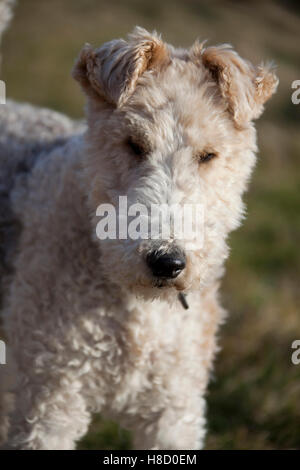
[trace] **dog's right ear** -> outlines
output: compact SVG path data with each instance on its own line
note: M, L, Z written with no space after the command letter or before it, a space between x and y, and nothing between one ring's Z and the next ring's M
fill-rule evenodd
M166 46L155 32L151 34L141 28L137 27L129 37L129 41L119 40L114 40L105 44L100 48L95 50L88 44L83 48L77 60L73 69L72 75L81 85L86 94L91 97L104 99L117 107L122 106L133 93L137 83L138 78L142 75L144 71L150 68L158 68L168 62L168 52Z

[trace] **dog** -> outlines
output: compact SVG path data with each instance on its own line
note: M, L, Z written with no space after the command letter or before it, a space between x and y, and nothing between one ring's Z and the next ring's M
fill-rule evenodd
M242 58L229 45L207 46L197 41L190 49L175 48L164 42L158 34L136 27L126 40L113 40L96 49L86 44L79 55L72 73L86 95L86 123L77 123L55 112L9 101L0 110L1 277L7 346L7 365L0 368L2 385L8 384L0 395L0 432L4 449L73 449L88 429L92 413L99 412L133 431L134 449L201 449L205 436L205 394L217 346L216 333L226 314L218 301L218 290L228 252L226 241L229 233L240 225L244 212L243 196L255 163L257 147L253 121L261 115L265 103L276 90L278 80L271 66L254 66ZM169 237L115 238L97 236L99 205L116 208L120 197L125 197L130 207L135 204L147 209L152 205L199 205L203 210L203 234L190 245L171 230ZM11 1L3 0L0 11L1 29L8 23Z

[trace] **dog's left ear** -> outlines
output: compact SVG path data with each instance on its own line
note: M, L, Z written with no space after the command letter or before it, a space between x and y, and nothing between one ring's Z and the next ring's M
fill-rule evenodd
M264 104L272 95L276 90L279 81L270 66L262 66L255 67L249 62L243 59L227 44L219 46L203 49L201 44L196 43L191 50L191 58L199 64L200 62L209 71L212 78L218 85L222 96L227 103L228 109L232 116L236 126L242 128L253 119L257 118L262 114Z
M160 67L168 61L168 52L166 46L155 32L151 34L140 27L136 27L133 32L128 38L128 41L120 40L114 40L105 44L98 49L94 50L90 45L86 45L81 52L77 60L73 69L72 75L81 85L87 95L103 99L108 102L118 107L122 106L134 91L138 79L146 70Z

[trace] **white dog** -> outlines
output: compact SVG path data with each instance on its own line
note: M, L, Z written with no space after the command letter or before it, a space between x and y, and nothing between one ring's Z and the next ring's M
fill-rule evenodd
M84 46L72 73L87 95L87 130L56 113L10 102L1 107L0 123L1 251L8 357L8 366L1 366L0 373L11 372L13 390L2 393L0 427L6 448L31 449L72 449L88 428L92 411L117 419L124 427L134 430L135 448L158 449L199 449L202 445L205 432L205 392L216 348L216 331L225 315L218 302L218 286L228 252L226 241L229 232L238 227L243 213L242 197L255 162L256 138L253 122L262 112L264 103L276 90L277 78L269 67L254 67L226 45L205 48L197 42L189 50L177 49L163 42L157 34L137 27L127 40L114 40L95 50ZM107 204L117 207L119 196L126 196L129 206L137 203L148 210L151 205L200 204L204 215L202 240L191 248L171 230L169 238L143 239L122 238L99 240L96 235L98 205ZM0 3L0 29L8 21L9 0ZM12 383L4 376L1 383Z

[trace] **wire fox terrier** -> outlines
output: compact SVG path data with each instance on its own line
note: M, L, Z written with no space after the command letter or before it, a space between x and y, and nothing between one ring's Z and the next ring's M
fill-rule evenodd
M137 27L127 40L112 40L96 50L86 44L75 63L73 75L87 96L87 127L55 112L9 101L1 107L0 126L1 269L8 365L0 366L2 390L0 405L0 433L5 449L72 449L88 429L92 412L99 412L133 431L135 449L199 449L203 444L205 429L205 393L216 349L216 332L225 314L218 301L218 288L228 250L226 242L228 234L239 226L244 210L242 198L255 162L256 136L253 121L262 114L264 104L276 90L278 80L270 67L252 65L243 59L227 44L209 48L198 42L189 49L179 49L167 44L156 34ZM120 197L125 197L129 208L135 205L146 210L138 224L151 221L150 205L198 205L203 211L202 235L189 245L184 237L176 237L172 223L166 239L159 230L154 237L145 237L97 236L100 205L117 208ZM0 2L0 25L3 30L9 18L10 0ZM121 218L116 210L116 224L131 223L134 217Z

